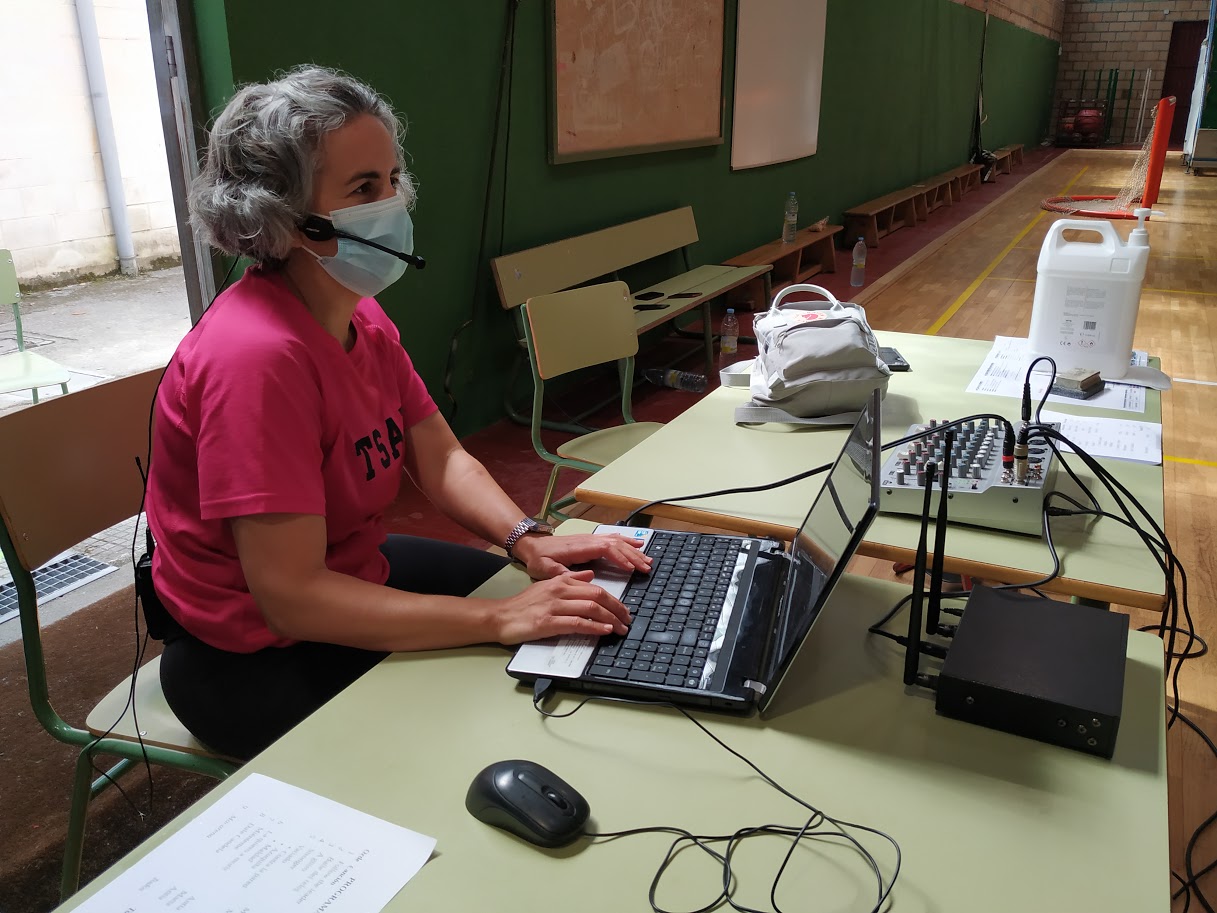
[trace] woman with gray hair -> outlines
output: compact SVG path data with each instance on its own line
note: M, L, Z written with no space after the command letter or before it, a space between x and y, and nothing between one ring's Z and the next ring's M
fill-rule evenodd
M220 753L246 759L263 748L392 651L424 650L487 642L511 644L562 634L624 632L630 616L623 605L570 565L603 558L625 569L647 569L651 561L624 537L556 536L524 514L458 441L415 372L397 331L373 298L422 260L413 255L413 184L404 166L400 122L384 99L354 77L308 65L237 92L214 123L203 168L190 193L191 220L213 247L256 263L219 297L177 348L158 393L146 514L155 539L153 578L163 612L162 686L172 709L199 740ZM536 583L514 597L495 601L466 597L506 562L486 552L421 537L385 535L382 521L405 472L444 514L525 564Z

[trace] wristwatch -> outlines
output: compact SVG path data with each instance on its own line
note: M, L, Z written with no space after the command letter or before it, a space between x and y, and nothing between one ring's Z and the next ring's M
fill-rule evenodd
M538 521L531 517L525 517L514 526L506 538L504 545L505 552L510 559L516 560L513 554L513 548L524 535L535 534L551 535L555 532L554 527Z

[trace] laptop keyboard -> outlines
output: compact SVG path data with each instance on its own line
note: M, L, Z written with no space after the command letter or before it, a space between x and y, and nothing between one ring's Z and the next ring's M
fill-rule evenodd
M604 678L695 689L702 687L702 677L742 543L721 537L658 532L654 532L646 553L654 559L650 575L635 574L621 598L634 618L627 635L602 636L589 674Z

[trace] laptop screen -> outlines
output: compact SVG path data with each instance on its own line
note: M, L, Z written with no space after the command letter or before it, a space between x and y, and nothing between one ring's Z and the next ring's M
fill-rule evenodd
M791 546L789 579L777 620L777 631L771 658L773 673L768 676L770 697L823 608L833 587L851 558L877 511L879 492L880 446L879 395L876 391L851 432Z

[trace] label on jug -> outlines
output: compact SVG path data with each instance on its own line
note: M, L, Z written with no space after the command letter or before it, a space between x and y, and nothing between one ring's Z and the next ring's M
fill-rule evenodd
M1102 332L1104 312L1107 304L1107 289L1071 284L1066 287L1065 299L1059 316L1058 341L1062 348L1085 350L1101 347L1103 336Z

